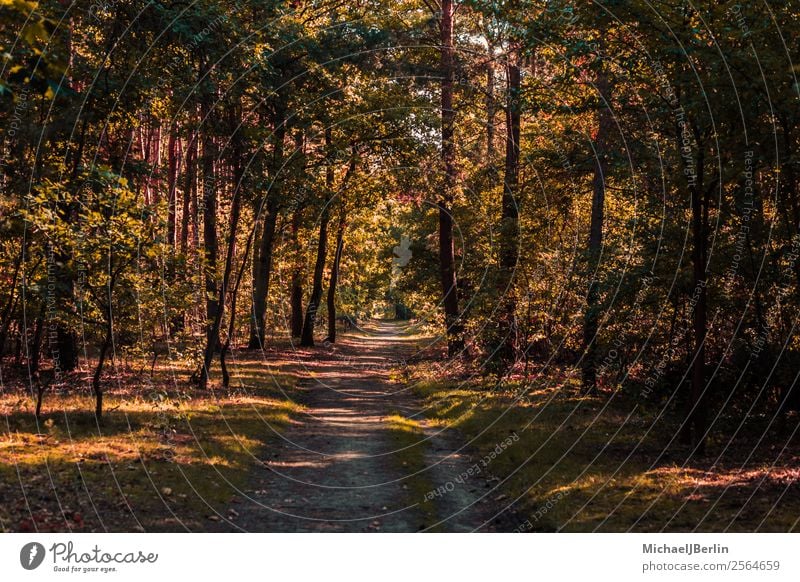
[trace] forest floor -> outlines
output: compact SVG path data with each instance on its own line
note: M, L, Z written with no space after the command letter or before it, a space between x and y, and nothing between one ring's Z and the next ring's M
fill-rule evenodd
M440 358L441 347L408 324L377 320L341 336L335 346L302 349L280 342L264 352L235 351L231 356L232 388L224 392L213 377L210 391L202 392L186 387L184 371L160 367L153 378L129 370L109 375L105 422L99 426L91 413L91 395L84 389L46 394L43 418L34 420L30 393L6 380L0 392L0 413L4 418L0 443L0 531L798 531L800 516L800 450L793 430L759 439L766 422L759 417L738 426L733 439L711 439L706 457L691 457L672 440L675 427L655 409L621 396L581 397L569 370L533 373L530 379L489 390L485 378L457 372Z

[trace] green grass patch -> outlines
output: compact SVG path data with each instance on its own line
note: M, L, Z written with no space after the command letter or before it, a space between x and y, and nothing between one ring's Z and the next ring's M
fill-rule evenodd
M740 472L737 465L753 447L744 437L741 447L734 445L711 468L712 460L685 462L689 452L668 444L676 428L667 420L656 420L655 413L630 401L582 397L569 383L556 386L512 386L500 391L487 388L478 381L462 384L446 380L432 380L433 374L422 365L413 372L415 393L425 402L431 423L456 428L468 439L479 457L492 456L487 470L502 480L501 490L512 499L520 498L516 506L525 517L519 527L528 531L666 531L694 530L705 531L791 531L800 513L800 499L793 476L797 473L786 456L778 468L770 468L768 463L754 459ZM491 455L510 435L518 435L518 441Z
M205 529L211 516L224 512L233 495L246 487L252 468L270 442L302 409L288 399L296 382L293 374L255 374L261 362L247 360L233 367L232 391L211 390L206 392L174 389L161 377L148 387L130 386L107 393L105 420L99 426L90 411L92 403L90 394L46 395L44 416L37 422L32 413L34 405L26 394L6 393L0 400L5 422L0 440L0 493L7 501L0 512L0 528L9 531L136 531L176 531Z
M427 466L426 453L429 443L425 439L424 428L419 421L405 417L398 413L393 413L384 418L395 447L395 454L389 456L392 463L396 463L404 474L411 476L403 482L407 488L407 499L409 504L417 504L416 508L420 512L421 528L429 527L438 520L435 504L424 502L426 494L433 489L433 485L424 470Z

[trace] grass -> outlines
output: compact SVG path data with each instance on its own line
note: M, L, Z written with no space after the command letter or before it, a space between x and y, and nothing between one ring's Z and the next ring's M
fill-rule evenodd
M686 461L689 452L669 442L676 429L667 419L656 420L656 412L629 400L583 397L568 380L555 386L509 386L499 391L486 388L477 380L459 383L444 379L433 379L434 371L420 364L413 372L414 391L427 404L427 415L433 423L458 429L471 443L476 453L483 458L513 434L520 438L493 456L488 470L502 480L501 489L526 518L517 527L523 531L691 531L797 531L800 508L797 479L800 475L796 445L782 454L766 445L753 451L753 439L746 435L726 448L722 441L712 444L709 459Z
M128 378L126 384L108 390L104 423L99 426L91 413L92 399L88 393L46 394L43 417L37 422L33 415L33 401L25 392L7 391L0 395L0 411L5 419L0 437L0 496L8 501L0 508L0 528L9 531L170 531L201 530L222 517L233 495L247 486L248 474L271 439L302 409L282 392L293 388L295 379L292 374L265 374L262 361L244 359L233 368L233 390L201 392L166 388L172 383L166 370L160 370L153 383Z
M435 487L425 471L428 465L426 458L426 451L430 444L425 438L424 427L419 421L405 417L398 413L392 413L385 418L386 424L395 445L395 453L389 456L391 462L397 464L402 472L409 476L405 481L407 496L409 504L416 504L416 508L421 514L421 529L428 527L439 520L436 510L435 504L422 502L426 499L426 494Z
M394 381L411 383L417 397L427 405L423 423L394 413L384 419L398 452L389 457L409 476L427 467L425 430L453 426L469 440L479 459L489 459L487 471L499 478L505 504L513 501L521 516L517 528L526 531L725 531L797 531L800 512L798 448L796 441L783 450L776 434L754 449L755 437L763 427L745 427L734 442L711 439L708 458L687 460L689 452L670 442L676 427L667 414L660 419L652 404L622 397L589 398L581 396L567 374L556 381L489 389L478 380L455 382L436 370L434 362L424 361L395 369ZM44 416L36 422L30 393L6 385L0 395L0 500L0 531L201 531L232 515L228 505L237 492L247 487L254 464L278 433L303 411L290 397L302 367L295 359L271 355L268 369L262 359L236 353L232 389L201 392L175 384L168 370L161 367L152 382L134 373L107 379L105 423L99 427L91 413L92 397L84 388L45 396ZM423 472L406 479L408 500L420 501L434 486ZM420 503L421 523L430 524L437 520L435 503Z

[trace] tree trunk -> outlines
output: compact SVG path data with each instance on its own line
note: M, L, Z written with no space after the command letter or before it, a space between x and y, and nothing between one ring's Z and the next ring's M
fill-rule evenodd
M453 23L454 17L454 9L453 0L442 0L440 29L441 35L441 124L441 138L442 158L445 172L444 189L437 203L439 214L439 257L446 333L449 357L454 357L462 351L464 346L463 331L459 318L457 277L456 272L451 207L454 199L457 177L454 136L454 123L455 113L453 109L454 65Z
M608 177L608 159L607 144L613 121L610 108L610 89L606 73L601 67L596 83L596 88L600 98L599 108L597 117L598 121L597 132L593 145L595 159L593 181L593 191L590 220L590 230L587 249L589 283L587 292L583 331L584 355L582 369L582 383L584 391L591 394L597 394L597 337L599 317L599 289L598 276L599 262L602 249L606 184Z
M27 361L29 375L36 376L38 372L40 361L41 348L43 331L45 326L44 313L44 307L40 316L36 319L32 341L32 345L28 354L28 363Z
M103 391L101 382L102 374L108 350L110 349L113 339L113 316L112 299L118 273L122 270L122 266L116 271L110 273L110 278L107 287L107 302L104 315L106 328L105 335L100 351L92 382L92 387L96 400L95 414L98 422L102 420L103 398ZM113 260L112 256L109 256L109 265L111 265ZM53 378L57 381L57 376Z
M488 49L486 102L487 125L486 130L487 162L492 186L495 182L494 178L496 174L494 159L496 151L495 144L495 137L496 131L495 122L497 106L495 99L495 50L493 42L490 39Z
M217 260L218 250L216 217L217 211L217 187L214 174L215 146L213 138L210 134L206 132L203 142L203 161L203 234L205 285L206 301L206 315L209 332L211 324L215 317L220 299L217 295Z
M112 317L111 311L109 307L106 314L106 333L100 351L97 364L93 375L92 386L96 401L95 410L95 414L98 421L102 420L103 400L103 390L101 380L106 357L112 341L113 326L111 317Z
M253 349L263 349L265 334L266 301L268 296L272 265L272 254L282 178L279 174L282 170L284 151L284 141L286 132L285 121L285 112L279 111L273 117L274 136L275 140L272 159L270 165L270 176L272 183L267 194L266 207L266 213L263 224L263 229L258 250L258 255L254 265L254 277L252 297L251 327L248 348Z
M312 292L306 312L302 332L300 345L304 347L314 347L314 328L318 309L321 302L323 277L327 251L327 231L330 213L329 209L333 186L333 168L330 156L332 144L331 131L328 127L325 132L325 141L329 159L326 168L326 193L320 218L319 235L316 260L312 284Z
M344 204L342 204L336 238L335 252L331 268L327 298L328 324L328 330L327 337L325 341L332 344L336 342L336 306L335 297L339 276L339 272L344 243L343 237L346 226L346 209Z
M520 96L521 84L521 73L518 60L519 56L519 48L514 48L509 51L507 71L508 87L506 113L506 146L499 247L498 307L497 312L498 334L494 359L500 371L505 371L514 364L518 350L518 328L516 314L516 291L514 287L514 278L519 256L519 220L518 197L521 118Z
M294 255L294 264L292 272L290 296L291 294L291 336L294 338L300 338L302 334L303 324L303 268L301 258L301 251L298 239L298 233L302 218L302 208L298 207L293 214L291 227L292 231L292 244Z
M691 367L691 378L685 419L680 432L680 440L686 444L692 443L697 454L704 454L706 425L707 423L705 373L705 343L707 328L707 279L706 281L708 202L703 185L704 171L704 158L703 147L699 139L699 135L695 132L697 152L694 171L688 173L688 188L691 197L693 285L690 300L692 307L692 323L693 357ZM679 131L678 140L681 148L682 136ZM688 123L683 130L688 131Z
M227 369L226 360L234 334L238 292L246 268L255 230L248 237L242 259L242 263L231 291L230 312L227 336L220 352L220 362L222 374L223 387L227 389L230 383L230 376ZM239 192L243 189L242 180L244 176L241 151L237 149L234 153L235 160L234 164L234 195L233 199L236 203L236 222L238 222L240 203L237 198ZM230 246L235 240L235 232L230 237L228 256L232 265L233 257ZM241 143L236 145L241 148Z
M246 268L248 258L252 244L253 237L252 235L248 238L242 261L242 265L237 275L231 294L231 302L228 331L225 343L223 345L220 354L220 359L223 381L223 387L228 389L230 382L230 377L227 369L226 360L234 334L238 291Z
M176 198L177 176L178 161L177 146L178 142L176 134L176 128L172 127L169 132L168 155L168 172L167 187L168 191L167 198L168 205L167 228L167 240L168 244L173 251L176 247Z
M190 135L186 148L185 160L185 177L183 191L180 240L180 250L182 255L186 256L188 250L189 232L189 228L191 213L191 203L193 196L193 192L196 187L196 169L197 147L197 139L195 135Z
M242 184L241 185L242 171L241 160L242 156L239 147L235 147L232 154L236 162L236 169L233 176L234 184L234 190L231 201L231 209L226 254L222 282L220 288L213 290L218 299L213 319L209 328L203 359L202 369L198 371L196 378L197 383L200 388L206 388L215 351L219 345L221 324L224 312L225 300L228 293L236 246L236 237L241 210ZM233 310L229 316L232 320L236 316Z
M696 297L696 303L693 312L693 339L694 355L691 374L691 393L687 422L692 433L691 440L699 455L704 453L707 414L705 392L705 343L707 327L707 288L706 273L707 251L707 200L704 200L704 192L699 182L692 190L692 227L693 247L692 251L693 269L693 292ZM698 182L703 170L703 155L698 154Z

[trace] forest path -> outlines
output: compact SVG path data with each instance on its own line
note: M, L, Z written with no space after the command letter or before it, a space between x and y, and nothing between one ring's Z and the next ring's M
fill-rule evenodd
M475 462L462 448L458 432L430 427L422 415L422 406L408 385L392 381L392 372L397 373L403 361L415 353L421 338L410 334L408 323L374 321L355 331L341 336L334 349L319 354L324 348L317 348L302 363L304 369L296 391L298 401L307 410L300 420L281 431L276 444L266 451L251 478L251 484L227 511L230 522L218 524L225 529L262 532L465 531L494 531L493 519L497 512L486 473L464 477ZM439 487L440 495L432 493Z

